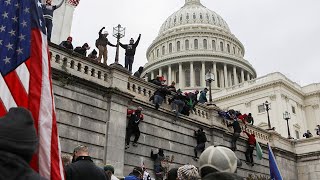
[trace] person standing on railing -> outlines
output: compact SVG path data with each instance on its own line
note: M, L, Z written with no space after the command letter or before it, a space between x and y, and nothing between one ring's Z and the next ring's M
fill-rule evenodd
M119 44L123 49L125 49L126 53L125 51L125 68L129 70L130 74L132 71L132 65L134 61L134 56L136 51L136 47L137 47L140 41L141 35L140 33L139 36L136 42L135 43L133 38L130 39L129 44L122 44L120 41Z
M137 142L140 136L139 124L141 120L142 121L144 117L142 113L142 107L139 107L135 110L128 110L127 112L127 116L129 120L128 125L126 129L126 140L125 138L126 145L125 149L127 149L131 146L129 146L131 136L134 135L135 135L135 140L134 138L133 146L137 147Z
M254 166L253 155L254 148L256 145L256 139L254 134L249 134L246 130L242 131L248 136L247 147L247 149L245 153L246 161L247 164L253 166Z
M228 124L227 127L231 127L232 126L234 130L234 131L231 142L231 149L232 151L236 151L237 150L237 146L236 143L238 139L240 136L240 134L242 130L238 121L236 118L234 118L233 123Z
M53 13L56 9L60 8L64 1L65 0L61 0L59 4L57 5L52 5L52 0L46 0L46 3L44 4L42 4L43 16L45 20L45 25L47 29L47 41L50 42L51 42L51 37L53 26L53 22L52 24L53 18Z
M105 30L102 34L102 32L105 28L104 26L102 29L101 28L98 34L99 34L99 38L97 39L95 44L99 51L98 61L101 63L102 56L104 60L103 61L104 64L107 64L108 54L107 45L114 47L118 47L117 46L110 43L107 37L108 36L108 32L106 31Z
M203 104L207 102L208 101L207 98L206 94L208 91L208 90L206 87L204 90L200 92L199 101L199 103Z

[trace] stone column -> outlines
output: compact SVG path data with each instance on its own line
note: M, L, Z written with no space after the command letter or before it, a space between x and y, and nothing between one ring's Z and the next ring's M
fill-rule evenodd
M151 71L151 80L154 79L154 71Z
M237 74L236 66L234 66L233 69L234 83L234 85L239 84Z
M159 76L160 76L164 75L162 73L162 68L159 68Z
M223 70L220 70L220 84L221 88L224 88L225 87L224 82L224 74Z
M250 75L248 71L247 73L247 81L251 80L250 79Z
M190 62L190 87L195 87L195 78L194 69L193 62Z
M168 65L168 84L170 85L172 81L172 74L171 65Z
M104 163L112 164L115 169L115 175L123 177L124 166L125 162L124 161L125 151L124 146L125 148L125 138L127 122L127 110L129 102L132 100L133 96L124 92L114 89L110 89L105 92L106 96L105 97L107 101L107 105L106 122L107 123L106 130L106 136L104 156Z
M217 66L215 61L213 64L213 72L215 79L214 83L214 87L217 87L217 81L218 83L217 74Z
M183 88L183 83L184 85L182 77L183 76L183 72L182 63L179 63L179 87L180 89Z
M224 77L223 75L224 79L224 87L228 87L228 83L227 72L227 64L224 64Z
M243 83L245 81L244 76L244 71L245 70L241 69L241 83Z
M232 86L233 85L232 81L233 83L232 78L232 74L229 70L228 75L228 82L229 82L228 86Z
M201 85L202 87L206 87L205 74L206 74L205 69L206 69L205 66L205 62L202 62L202 66L201 77Z

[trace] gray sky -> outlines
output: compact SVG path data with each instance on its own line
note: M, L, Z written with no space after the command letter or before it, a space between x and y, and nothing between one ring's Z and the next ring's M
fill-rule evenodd
M269 73L278 71L282 73L292 80L302 85L320 82L320 39L320 0L223 0L201 0L202 4L219 14L227 23L233 34L243 43L246 50L245 58L253 65L259 77ZM142 37L136 53L133 71L137 70L139 66L143 66L147 62L146 55L146 51L148 47L158 34L160 27L167 17L179 9L184 5L185 0L81 0L79 5L75 10L71 34L73 37L73 42L74 46L82 45L86 41L93 48L101 27L105 26L109 33L109 39L112 43L116 44L116 39L111 36L112 32L112 28L120 24L126 27L126 36L120 41L127 44L132 36L135 40L141 32ZM115 52L115 48L109 46L109 57L108 64L114 62ZM120 55L120 63L124 65L124 52L121 48Z

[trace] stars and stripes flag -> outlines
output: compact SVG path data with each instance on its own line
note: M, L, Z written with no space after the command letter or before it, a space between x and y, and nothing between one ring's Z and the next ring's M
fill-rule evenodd
M64 178L63 168L61 158L59 140L55 112L52 88L49 56L48 51L48 45L46 35L46 31L41 7L41 3L37 0L0 0L0 117L5 115L11 107L25 107L31 111L35 122L35 125L39 139L38 153L34 155L31 166L43 176L49 179L59 180Z

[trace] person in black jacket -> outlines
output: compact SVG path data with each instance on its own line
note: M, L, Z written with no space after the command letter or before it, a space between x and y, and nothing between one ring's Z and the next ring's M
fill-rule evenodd
M90 49L89 45L86 43L84 43L82 47L79 46L74 49L75 52L82 55L86 57L87 51L88 50Z
M141 34L139 34L139 36L136 42L134 44L134 39L132 38L130 39L129 44L122 44L120 41L119 44L122 48L126 50L125 55L125 68L129 70L131 73L132 71L132 65L134 61L134 56L136 51L136 47L138 46L141 36Z
M11 180L15 179L24 180L40 180L45 179L33 170L29 165L33 155L37 150L38 144L38 140L36 132L34 125L34 121L30 112L23 108L11 108L7 114L4 117L0 118L0 180Z
M178 88L177 94L174 95L171 101L171 105L172 110L176 115L177 118L181 112L182 112L183 108L185 105L186 97L183 95L181 90L179 89Z
M47 29L47 38L48 42L51 42L51 37L53 25L52 20L53 22L53 12L57 9L63 4L64 0L61 0L59 4L57 5L52 5L52 0L46 0L46 3L44 4L42 4L43 16L45 21L45 25Z
M142 67L144 66L140 66L138 70L138 72L137 70L134 74L135 77L140 78L141 78L141 74L142 74L144 68Z
M158 109L162 103L166 96L167 95L171 94L171 93L167 88L167 87L163 85L164 86L162 86L156 90L155 94L154 92L154 97L153 102L155 105L155 109Z
M97 39L95 44L99 51L99 55L97 60L98 60L100 63L103 55L103 63L106 64L107 64L108 54L107 45L114 47L118 47L117 46L110 43L107 37L108 36L108 32L106 31L105 30L102 34L102 32L105 28L104 26L102 29L101 28L98 34L99 34L99 38Z
M164 174L164 169L161 164L162 161L165 160L165 157L163 149L159 148L158 153L159 154L154 154L152 149L151 151L151 159L154 160L154 172L156 177L154 178L157 180L163 180Z
M64 48L72 51L73 49L72 41L72 37L70 36L69 36L66 41L62 41L60 44L60 46Z
M203 132L203 128L199 128L199 130L194 132L194 135L197 141L197 145L194 149L195 156L194 159L196 162L198 159L197 152L200 151L201 151L201 154L205 149L205 143L207 142L207 138L206 137L205 132Z
M231 127L232 126L234 130L234 133L232 137L231 144L231 150L235 151L237 149L236 144L237 141L240 136L240 134L242 131L242 130L238 121L236 120L238 119L234 119L233 123L228 124L227 127Z
M143 122L144 117L142 113L142 107L139 107L135 110L127 110L127 116L129 120L128 125L126 129L126 140L125 138L126 145L125 149L127 149L131 146L129 146L131 136L134 134L135 136L134 143L133 141L133 146L137 147L137 142L140 136L139 124L142 120Z
M103 169L96 166L89 155L89 152L88 147L82 145L78 145L74 150L73 163L65 167L66 180L86 180L90 179L99 180L107 180L107 177Z

